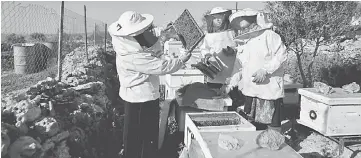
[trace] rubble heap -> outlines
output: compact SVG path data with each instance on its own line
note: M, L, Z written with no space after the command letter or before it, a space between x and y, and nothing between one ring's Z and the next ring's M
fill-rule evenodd
M115 157L121 149L121 133L122 119L121 112L117 109L112 107L112 101L114 96L109 97L108 93L113 93L114 86L108 81L117 81L116 74L108 73L108 64L103 53L99 48L95 47L88 50L88 57L89 61L87 63L85 49L81 47L66 55L63 64L62 83L50 77L21 92L10 93L3 97L1 107L2 116L1 129L2 141L1 156L11 158L22 158L26 157L41 158L46 158L50 157L59 158L84 157L88 158L107 157Z

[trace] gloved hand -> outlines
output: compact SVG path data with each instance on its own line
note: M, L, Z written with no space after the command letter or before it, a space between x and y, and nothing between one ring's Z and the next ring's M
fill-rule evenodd
M192 53L190 51L183 48L180 49L180 55L181 53L180 59L181 59L183 63L185 63L189 60L192 55Z
M152 56L159 58L163 55L163 51L154 51L153 53L152 51Z
M210 58L213 56L211 53L209 53L205 55L205 61L207 62L209 59Z
M228 96L228 93L234 88L232 88L227 85L223 85L220 89L219 96L226 97L224 96Z
M230 56L235 54L235 50L232 48L228 46L226 47L228 48L222 48L222 54L223 52L226 56Z
M253 78L252 82L261 83L265 81L267 73L266 70L262 69L260 69L251 76L254 77L254 80Z
M226 79L225 84L225 85L224 89L227 94L233 89L238 86L241 80L241 73L239 72L230 77Z
M234 87L238 86L239 81L240 83L241 77L241 73L239 72L235 74L229 78L226 79L226 84L231 86Z

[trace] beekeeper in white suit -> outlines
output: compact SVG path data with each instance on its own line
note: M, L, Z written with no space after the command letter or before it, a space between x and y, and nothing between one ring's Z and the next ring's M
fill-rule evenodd
M111 36L114 49L116 53L116 65L120 83L119 95L124 101L125 111L123 136L124 144L123 157L128 158L154 158L159 157L157 154L158 145L159 117L159 75L164 75L178 71L189 59L191 55L187 50L181 58L163 59L157 58L162 50L159 40L153 27L153 16L148 14L142 14L132 11L126 11L120 16L119 20L111 24L108 29Z
M210 62L216 63L215 57L219 59L222 71L217 74L214 79L206 78L206 83L210 88L217 89L221 89L226 83L226 79L230 77L233 69L236 55L235 48L236 44L233 39L234 39L235 33L230 27L229 17L233 11L225 9L221 7L216 7L211 10L209 14L205 16L206 21L207 25L207 32L204 38L202 45L200 46L201 54ZM227 109L234 112L239 105L238 100L240 100L240 94L237 89L233 89L226 92L232 100L232 106Z
M264 14L252 9L245 9L234 13L230 16L231 26L237 30L241 30L241 35L237 36L235 39L238 44L237 49L237 60L240 64L235 64L233 80L230 82L238 81L239 88L246 97L244 112L247 114L256 122L267 125L276 129L280 130L281 122L281 112L284 94L284 89L283 80L284 72L283 63L287 60L286 52L286 48L283 43L280 36L272 30L272 23L268 23Z

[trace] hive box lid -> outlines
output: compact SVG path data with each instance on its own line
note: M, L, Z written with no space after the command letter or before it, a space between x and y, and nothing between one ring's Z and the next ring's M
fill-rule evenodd
M352 104L359 105L361 106L361 93L356 93L350 94L344 91L340 88L334 88L335 92L331 94L327 95L320 93L319 94L315 88L300 88L302 89L298 89L298 93L302 96L304 96L310 98L328 105L348 105Z
M213 132L201 132L201 135L209 150L213 158L302 158L302 156L295 151L295 150L285 143L282 145L280 150L273 151L266 148L259 147L256 143L256 139L258 135L263 131L260 130L258 131L242 131L220 132L217 133ZM218 142L219 134L223 134L232 136L243 141L244 143L242 147L238 150L232 150L228 151L219 147Z

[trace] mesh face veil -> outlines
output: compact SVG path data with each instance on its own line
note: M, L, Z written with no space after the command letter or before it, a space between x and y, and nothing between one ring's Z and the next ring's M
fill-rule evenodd
M221 32L230 29L230 26L229 17L232 13L232 11L230 10L225 12L214 14L206 15L205 17L207 25L207 31L208 33L212 33ZM219 15L221 15L222 22L220 26L215 26L215 25L213 21L216 17L216 15L218 19Z

